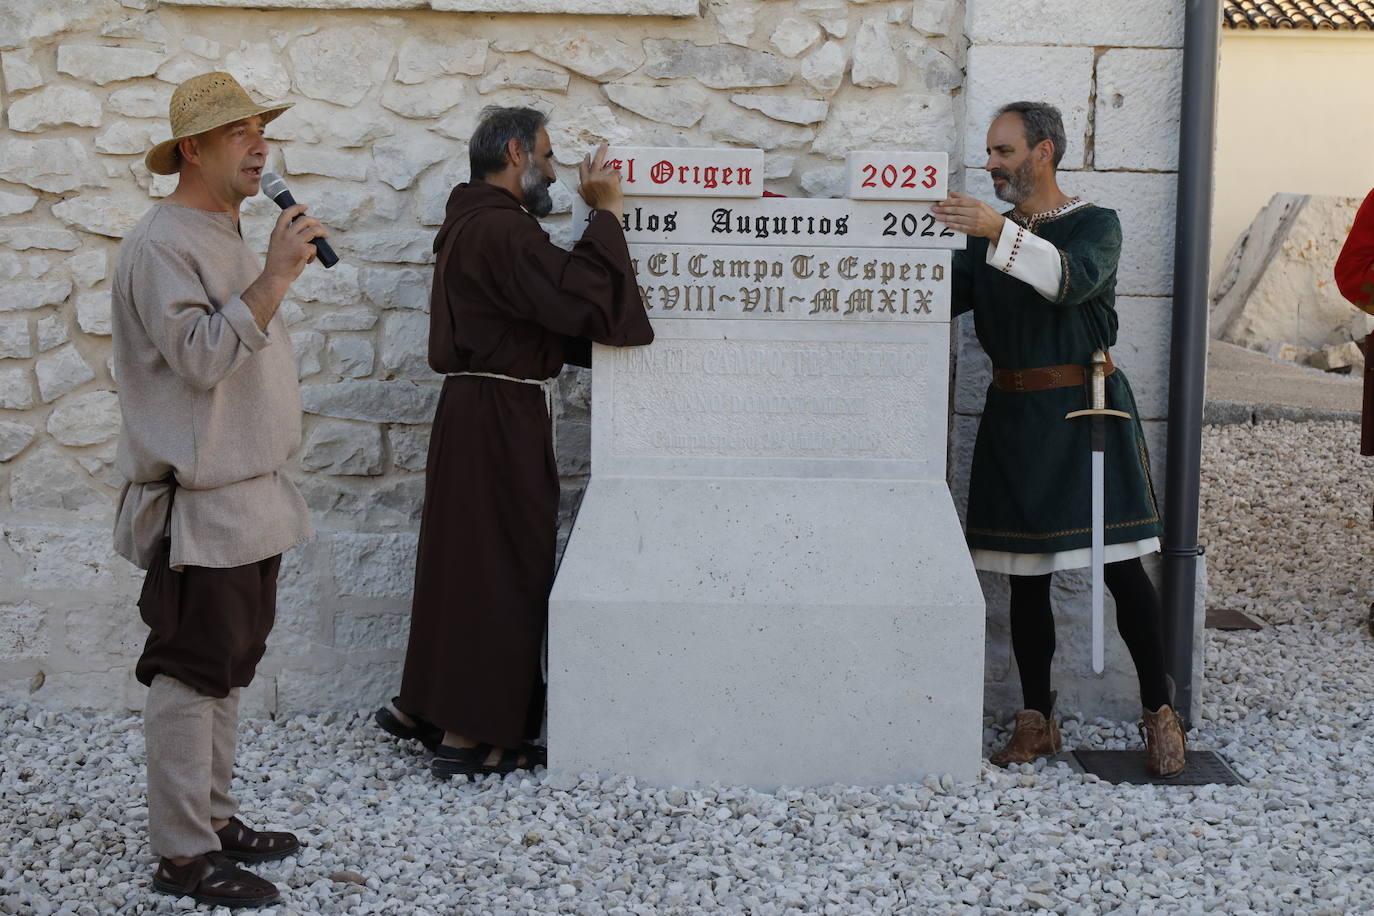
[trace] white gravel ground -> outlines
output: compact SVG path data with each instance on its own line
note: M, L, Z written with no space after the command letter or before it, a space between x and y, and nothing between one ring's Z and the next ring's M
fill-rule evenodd
M1207 432L1204 528L1211 566L1213 599L1266 619L1264 632L1209 635L1206 697L1194 743L1223 751L1250 783L1246 788L1115 787L1057 766L985 771L972 786L926 783L869 790L842 787L763 794L731 788L662 791L629 781L539 777L438 784L420 754L398 749L360 714L244 722L237 785L249 822L298 830L310 846L295 858L257 869L282 887L286 902L275 913L595 913L782 912L1349 913L1374 911L1372 788L1366 773L1374 731L1368 634L1371 468L1355 455L1357 435L1350 423L1214 428ZM141 726L137 718L6 709L0 715L5 741L0 754L0 913L167 913L190 905L147 892L152 860L145 841ZM1136 724L1068 719L1064 734L1070 746L1134 746ZM344 871L359 873L365 885L332 878ZM989 748L1003 736L990 727Z

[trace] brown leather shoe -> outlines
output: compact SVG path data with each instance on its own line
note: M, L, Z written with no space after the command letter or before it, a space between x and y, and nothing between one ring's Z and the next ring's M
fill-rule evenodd
M1171 778L1180 774L1185 766L1185 749L1186 741L1181 719L1169 705L1164 705L1154 712L1144 709L1141 730L1146 746L1148 772L1155 777Z
M300 844L296 836L287 832L259 831L249 827L236 817L232 817L226 825L215 833L221 843L221 851L230 859L249 862L263 862L282 858L299 850Z
M990 762L998 766L1005 766L1011 763L1025 763L1040 757L1058 753L1062 747L1061 737L1053 717L1047 718L1037 710L1023 710L1017 713L1014 732L1005 747L990 757Z
M221 853L215 852L200 856L184 865L175 865L169 858L161 858L151 885L156 891L181 896L191 896L196 902L211 906L223 906L231 908L248 908L269 906L280 902L280 895L274 884L237 867Z

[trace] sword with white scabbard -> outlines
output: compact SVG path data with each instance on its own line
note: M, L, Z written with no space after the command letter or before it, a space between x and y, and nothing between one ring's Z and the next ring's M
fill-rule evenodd
M1091 356L1090 395L1090 408L1067 413L1066 419L1091 417L1092 528L1091 541L1092 612L1092 663L1094 672L1100 674L1104 669L1104 631L1105 497L1105 445L1107 417L1132 419L1131 414L1107 408L1106 396L1107 354L1099 348Z

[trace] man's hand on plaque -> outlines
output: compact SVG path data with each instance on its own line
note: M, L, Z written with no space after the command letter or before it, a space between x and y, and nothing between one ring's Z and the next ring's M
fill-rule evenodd
M932 208L932 213L942 222L951 228L971 236L988 238L995 244L999 241L1003 227L1006 221L1004 217L985 203L971 196L957 192L951 191L947 200L935 204Z
M588 206L595 210L605 210L619 219L623 219L623 193L621 187L621 177L619 171L606 164L607 144L602 143L593 154L588 154L579 165L579 193Z

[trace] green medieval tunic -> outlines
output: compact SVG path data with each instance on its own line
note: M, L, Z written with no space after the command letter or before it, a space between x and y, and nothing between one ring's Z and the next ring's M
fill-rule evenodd
M970 238L968 249L955 253L953 271L954 314L973 309L977 337L996 369L1012 370L1071 364L1087 367L1094 349L1108 349L1117 342L1118 320L1114 302L1121 233L1117 212L1075 200L1061 209L1019 223L1011 214L996 248L986 238ZM1085 385L1030 392L1004 391L990 385L977 437L972 464L966 534L977 568L1020 575L1035 575L1089 565L1091 532L1091 419L1065 420L1065 414L1089 406ZM1162 529L1150 475L1146 446L1132 390L1120 368L1107 377L1107 406L1130 413L1133 419L1106 418L1106 562L1116 562L1156 551Z

